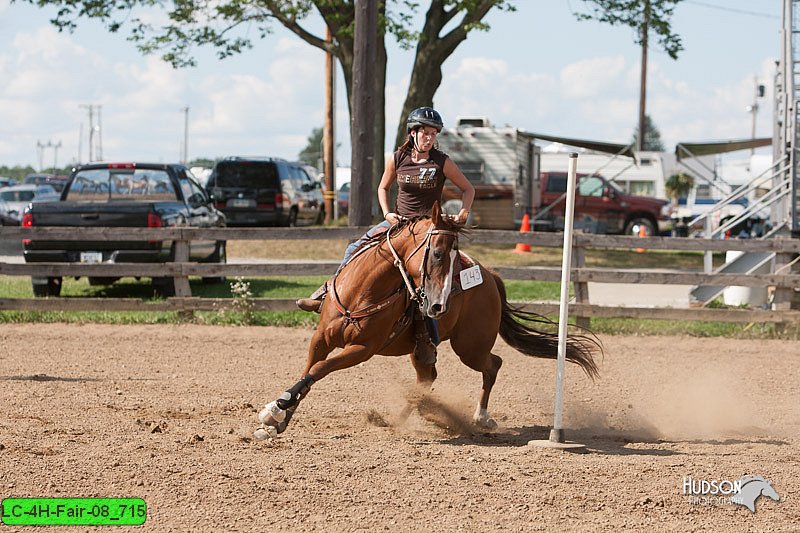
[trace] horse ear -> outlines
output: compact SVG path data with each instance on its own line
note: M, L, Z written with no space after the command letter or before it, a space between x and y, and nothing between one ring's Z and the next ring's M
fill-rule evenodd
M434 202L432 208L431 217L434 226L438 226L440 222L441 217L441 213L440 206L438 200Z

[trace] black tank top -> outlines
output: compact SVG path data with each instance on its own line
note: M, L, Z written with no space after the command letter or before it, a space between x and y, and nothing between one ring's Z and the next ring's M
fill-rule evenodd
M412 162L411 151L397 150L394 155L394 161L399 191L397 196L396 213L401 216L408 217L423 215L429 215L434 204L438 199L441 203L442 192L445 181L444 166L448 156L437 149L431 149L427 160L417 163Z

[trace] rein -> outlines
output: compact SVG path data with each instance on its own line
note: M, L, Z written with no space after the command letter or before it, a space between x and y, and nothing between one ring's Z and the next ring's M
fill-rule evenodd
M405 261L398 254L391 241L391 228L387 232L387 236L386 240L389 248L395 260L393 265L400 271L411 299L417 303L420 308L422 308L427 297L423 288L427 274L426 267L430 250L430 243L433 235L449 235L454 237L457 244L457 232L447 230L437 229L431 226L426 233L425 239L415 248ZM412 258L424 245L425 251L420 267L420 287L415 287L412 279L408 271L405 267L405 262Z

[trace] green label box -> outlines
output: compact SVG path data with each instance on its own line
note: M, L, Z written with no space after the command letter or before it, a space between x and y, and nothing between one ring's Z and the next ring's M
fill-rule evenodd
M142 498L4 498L0 507L0 521L7 525L86 525L91 526L114 525L128 526L145 524L147 514L147 504Z

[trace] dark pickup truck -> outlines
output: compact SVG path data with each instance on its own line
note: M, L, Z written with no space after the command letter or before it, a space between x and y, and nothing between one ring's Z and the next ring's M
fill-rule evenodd
M215 208L201 186L184 166L172 164L112 163L98 163L81 166L74 169L58 201L31 204L24 212L21 226L92 227L138 227L153 228L174 226L208 228L225 226L225 216ZM56 241L24 240L23 251L26 262L79 262L88 263L111 262L140 263L161 263L173 260L174 253L172 241ZM190 259L194 261L224 263L226 259L226 241L204 241L192 241L190 245ZM32 277L33 294L40 297L60 295L62 281L60 277ZM157 278L152 280L156 289L163 294L170 294L172 278ZM90 278L89 283L93 285L111 284L119 278ZM203 281L222 281L220 277Z

